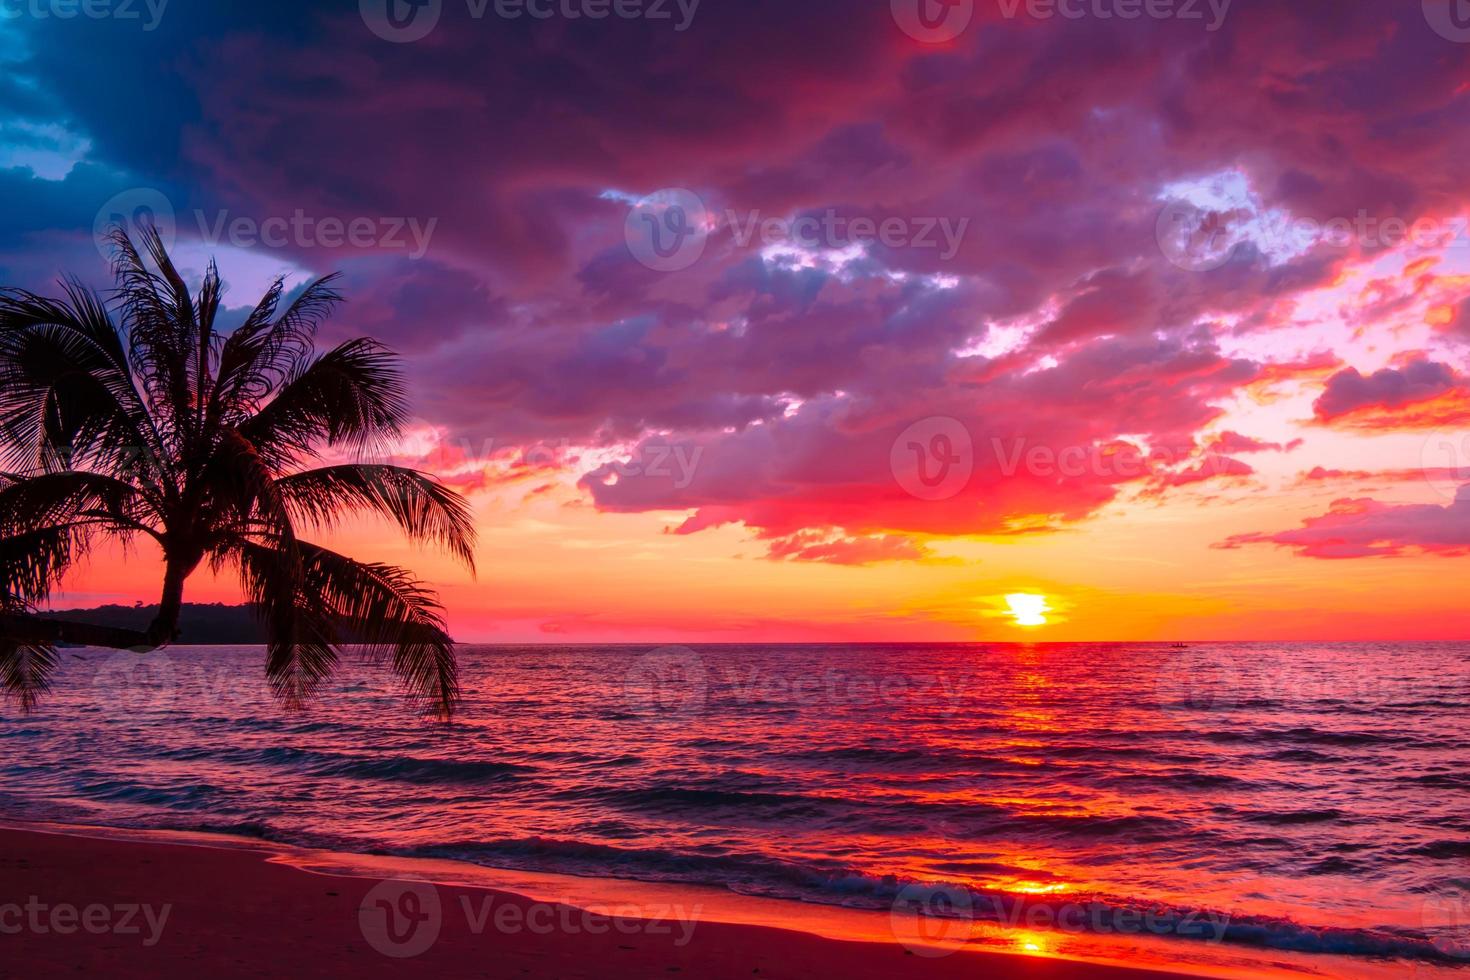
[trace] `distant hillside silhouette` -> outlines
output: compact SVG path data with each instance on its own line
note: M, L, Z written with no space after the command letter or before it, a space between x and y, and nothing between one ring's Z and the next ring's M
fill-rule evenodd
M256 618L250 605L205 604L183 603L180 619L180 635L173 645L221 645L264 644L266 640L265 628ZM138 629L147 625L158 613L159 605L126 605L110 604L88 609L48 610L38 614L46 619L125 629ZM353 630L344 630L342 642L351 643L357 640Z
M204 604L184 603L180 615L178 645L259 644L265 643L265 632L248 605ZM112 604L94 608L46 611L42 615L50 619L127 629L145 629L159 611L159 605L142 605L128 606Z

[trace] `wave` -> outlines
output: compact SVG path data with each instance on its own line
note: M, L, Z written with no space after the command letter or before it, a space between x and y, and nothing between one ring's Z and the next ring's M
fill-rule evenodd
M1249 780L1223 773L1185 769L1174 769L1155 773L1120 774L1104 777L1103 781L1122 786L1138 785L1145 786L1175 787L1191 790L1205 790L1225 788L1247 790L1257 784Z
M1248 822L1282 826L1331 822L1344 820L1345 815L1342 811L1331 808L1317 809L1269 812L1257 812L1241 811L1237 814L1239 818Z
M934 753L918 748L895 749L887 747L853 745L782 753L782 757L797 761L852 763L860 764L866 769L876 768L905 770L913 768L928 769L956 762L955 756L949 755L939 758Z
M1083 840L1129 837L1141 842L1163 841L1176 837L1182 824L1171 817L1135 814L1100 816L1068 813L1020 812L1006 806L972 801L934 802L912 798L833 796L778 791L768 788L682 783L657 783L630 789L569 790L559 795L565 800L592 801L646 813L734 817L758 822L803 821L809 826L847 826L868 833L910 837L917 826L931 825L951 835L970 837L986 835L1032 839L1070 838Z
M1134 932L1287 951L1452 962L1457 960L1449 945L1424 932L1305 925L1288 918L1242 915L1205 908L1189 908L1122 897L1091 894L1036 896L942 882L922 882L891 875L873 875L832 862L821 865L799 865L750 854L703 854L656 848L631 848L572 839L533 837L490 842L469 841L418 848L402 853L491 865L621 876L644 880L721 885L740 893L885 911L908 904L926 914L936 907L962 910L963 917L1008 926L1034 927L1038 922L1068 931L1118 934ZM996 862L956 867L956 872L1033 873ZM930 897L943 894L949 901L937 906Z
M757 812L775 816L791 816L817 813L824 802L846 804L839 800L828 801L821 797L807 795L700 788L670 784L627 790L612 790L596 794L608 802L629 804L640 808L658 810L709 810L736 809L746 812Z
M240 765L258 765L289 770L294 775L340 777L422 784L456 783L471 784L506 781L524 778L536 771L531 767L500 761L449 759L390 754L374 756L300 749L288 746L273 746L259 749L229 748L224 749L195 747L159 750L159 757L182 761L208 760Z
M637 880L722 886L738 893L883 911L932 894L961 895L967 918L1007 926L1047 923L1069 931L1113 933L1135 931L1194 940L1222 941L1283 950L1443 960L1453 959L1425 935L1394 935L1381 931L1303 926L1287 919L1236 916L1208 909L1189 909L1103 895L1038 896L863 872L834 860L800 864L751 853L700 853L669 848L637 848L577 839L539 837L457 841L409 847L373 847L316 834L286 834L264 821L165 821L171 829L225 834L311 847L369 850L373 853L458 860L485 866L627 878ZM996 862L957 862L947 868L951 873L1037 876L1037 871Z
M1456 839L1445 839L1435 841L1408 849L1407 853L1425 857L1436 860L1446 860L1470 857L1470 840Z
M188 810L220 805L221 798L240 795L239 791L228 790L208 783L171 782L166 785L149 785L129 780L105 777L98 773L80 773L75 788L78 793L93 801L116 802Z
M214 822L206 821L183 826L178 829L202 833L208 833L251 838L260 840L284 843L277 831L267 823L257 821L223 822Z
M1338 757L1310 749L1300 748L1292 748L1273 751L1258 757L1274 761L1311 763L1330 763L1339 761Z
M1470 774L1464 773L1430 773L1406 777L1400 777L1397 781L1403 783L1408 783L1437 788L1460 789L1470 790Z
M1203 732L1199 737L1212 742L1227 744L1251 744L1265 742L1281 742L1293 744L1352 747L1376 745L1395 746L1419 744L1419 740L1406 736L1367 732L1339 732L1306 727L1295 727L1282 729L1255 729L1247 731L1230 730Z

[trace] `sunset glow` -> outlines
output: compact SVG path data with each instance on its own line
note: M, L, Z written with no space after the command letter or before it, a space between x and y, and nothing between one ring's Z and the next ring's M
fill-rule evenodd
M317 22L326 47L293 36L265 60L242 39L268 36L273 23L201 33L207 50L151 141L97 100L61 90L32 105L3 179L34 210L0 250L5 282L47 291L61 269L95 285L108 279L91 224L98 213L166 216L183 274L196 283L213 256L226 273L225 326L280 272L291 289L335 269L349 301L323 341L367 333L403 354L415 423L373 456L434 473L470 500L479 534L478 577L406 546L371 521L344 520L330 542L420 568L443 597L454 635L474 641L995 640L1044 626L1048 639L1459 637L1470 630L1450 569L1470 551L1460 486L1470 481L1470 369L1465 360L1470 208L1461 149L1466 46L1448 41L1420 5L1349 5L1319 62L1320 23L1289 5L1229 12L1215 30L1171 20L1034 19L979 10L958 37L918 40L884 2L858 13L782 12L791 36L840 24L840 37L802 56L752 40L755 62L733 58L761 16L711 7L667 50L650 34L577 25L558 55L531 39L532 19L502 25L521 60L488 59L474 24L441 25L422 43L388 44L347 8ZM54 604L154 603L160 555L143 539L129 555L104 546L68 574ZM12 21L17 77L41 76L63 55L66 24ZM554 128L515 100L460 106L447 92L504 90L502 72L553 79L536 96ZM718 107L648 75L663 56L729 97ZM190 600L238 602L240 584L202 569L188 582ZM594 86L577 66L607 56L629 87ZM978 616L973 598L1024 593L1051 598ZM356 218L380 238L331 240L322 222ZM462 108L462 124L444 128L415 102ZM147 40L194 38L191 26L168 17ZM381 78L407 79L403 101L386 97ZM1323 86L1315 65L1331 63L1339 84ZM1308 134L1331 119L1331 149ZM599 152L568 152L568 131Z

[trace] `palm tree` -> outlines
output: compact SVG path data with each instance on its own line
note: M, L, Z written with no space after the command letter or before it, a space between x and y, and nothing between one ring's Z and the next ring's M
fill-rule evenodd
M361 645L373 659L387 661L412 695L446 718L458 699L457 665L436 596L402 568L353 560L304 539L299 532L329 527L346 513L370 512L396 523L411 539L441 547L473 570L474 531L467 503L428 475L408 468L362 461L397 437L408 415L404 388L393 353L371 339L354 339L317 356L314 341L317 326L341 300L331 275L311 283L286 305L279 278L232 333L215 329L223 287L213 262L193 297L154 229L139 234L149 265L124 231L114 229L116 293L108 303L71 280L63 283L66 299L48 299L20 289L0 289L0 683L28 709L47 688L62 641L148 651L176 640L185 582L206 559L215 571L232 567L267 633L266 673L274 691L289 707L301 704L331 674L345 645ZM153 539L164 555L162 594L158 615L142 633L47 620L36 612L70 567L101 539Z

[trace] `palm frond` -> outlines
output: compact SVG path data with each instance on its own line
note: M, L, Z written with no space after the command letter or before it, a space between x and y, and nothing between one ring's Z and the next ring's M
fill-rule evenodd
M83 520L110 522L119 530L154 530L139 521L144 516L156 518L138 492L127 483L106 475L81 471L63 471L24 478L0 479L0 536L38 528Z
M0 291L0 436L4 441L0 461L13 468L31 470L63 469L90 460L107 469L126 456L134 465L139 458L159 460L164 452L143 397L135 383L119 330L94 294L67 283L68 304L19 290ZM167 476L153 468L148 476L161 485Z
M295 536L286 502L277 485L276 475L269 462L252 443L235 430L228 430L222 434L219 444L196 483L212 512L228 523L244 525L265 525L273 532L289 539Z
M292 474L276 481L276 488L287 507L299 520L320 528L333 528L345 513L365 510L392 520L414 541L443 547L473 571L475 535L472 511L461 497L425 473L402 467L378 464L343 464Z
M333 274L309 283L279 318L274 317L284 289L283 279L278 278L243 323L226 339L220 356L219 381L215 403L217 416L231 425L255 412L263 399L289 379L310 354L318 326L344 298L333 288L338 276Z
M443 718L451 717L460 695L456 660L437 597L404 569L380 563L361 563L319 547L303 545L306 592L315 600L323 603L373 659L386 659L410 693Z
M201 429L213 382L213 356L215 352L214 325L223 293L223 286L216 263L211 258L197 300L197 339L193 345L192 395L199 416Z
M114 227L108 238L114 248L114 273L117 284L116 290L129 342L129 360L153 411L155 424L162 437L176 450L191 443L195 424L193 383L194 365L190 356L197 335L194 323L194 304L186 286L169 259L156 227L144 227L141 237L145 250L156 263L161 255L164 261L158 272L151 270L123 229Z
M33 608L48 596L64 574L88 549L92 527L90 521L78 521L62 524L37 527L0 537L0 610L24 610Z
M297 371L269 403L237 428L274 464L282 468L293 459L314 457L324 446L346 445L361 451L382 448L399 435L409 416L405 388L392 351L375 341L362 338L343 343Z
M191 339L198 322L195 304L185 281L172 262L159 230L155 225L147 224L142 227L140 236L144 247L163 281L167 286L176 328L181 339L187 342Z
M386 660L412 696L441 717L450 718L460 696L457 665L437 597L404 569L380 563L362 563L308 542L296 542L301 562L301 600L293 605L299 618L299 608L314 610L312 626L298 635L308 654L316 656L314 644L324 635L331 637L327 644L336 648L345 643L360 644L371 660ZM242 565L259 570L280 559L280 553L268 544L242 542ZM300 670L301 651L293 658L282 657L276 669ZM285 613L284 604L279 598L271 600L275 609Z
M38 326L51 326L68 330L87 342L93 352L109 367L119 372L127 370L127 355L120 332L99 298L75 282L64 280L62 284L69 302L46 298L22 289L12 288L0 289L0 334L7 334Z
M28 712L34 709L41 695L50 690L50 678L59 664L55 647L48 644L21 642L0 638L0 685L9 697L16 699L23 711Z
M248 542L241 543L235 551L243 589L267 630L266 675L274 693L289 709L298 709L311 699L336 669L341 639L336 625L323 607L314 604L304 588L302 560L294 542L276 542L278 547L266 547Z

